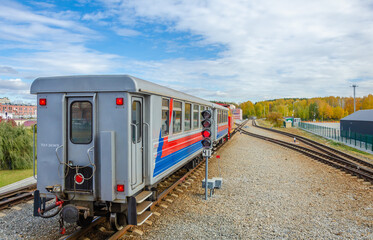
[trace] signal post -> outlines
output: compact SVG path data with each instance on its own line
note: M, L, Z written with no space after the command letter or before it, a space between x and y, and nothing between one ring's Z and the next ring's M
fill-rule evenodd
M201 113L202 117L202 123L201 121L202 127L202 141L201 141L203 148L202 156L206 158L205 165L205 200L207 200L208 196L208 160L211 155L212 144L211 137L212 134L211 129L211 123L212 111L210 110L205 110Z

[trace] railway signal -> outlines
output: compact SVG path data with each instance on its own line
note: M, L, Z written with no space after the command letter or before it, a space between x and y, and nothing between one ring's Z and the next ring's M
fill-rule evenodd
M211 136L211 119L212 115L211 110L205 110L201 113L202 117L202 123L201 121L202 127L202 133L201 131L202 136L202 140L201 142L204 149L211 149L212 145Z

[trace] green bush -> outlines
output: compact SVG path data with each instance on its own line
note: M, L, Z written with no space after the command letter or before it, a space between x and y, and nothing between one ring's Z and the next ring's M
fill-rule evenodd
M26 169L31 168L32 166L32 154L33 150L32 146L33 142L32 135L29 130L28 132L23 126L19 127L15 126L12 122L2 121L0 123L0 170Z

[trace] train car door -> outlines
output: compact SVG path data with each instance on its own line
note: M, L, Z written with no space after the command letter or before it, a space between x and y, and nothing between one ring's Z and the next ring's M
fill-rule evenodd
M67 149L67 164L70 166L66 168L65 190L70 191L84 191L93 192L93 176L95 167L94 156L94 136L95 132L94 127L94 104L93 97L67 97L67 117L66 121L67 131L66 135Z
M135 188L144 183L143 182L144 176L144 166L143 161L144 157L143 150L143 118L144 117L143 98L139 97L132 97L131 104L131 115L130 119L131 119L130 125L131 129L131 184L133 190Z

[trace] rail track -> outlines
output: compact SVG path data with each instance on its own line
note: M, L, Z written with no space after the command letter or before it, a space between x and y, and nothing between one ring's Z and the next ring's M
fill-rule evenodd
M338 156L340 151L336 150L313 141L299 136L297 135L285 133L284 135L291 137L296 137L300 141L316 149L316 150L301 146L288 142L256 134L243 130L241 130L241 133L254 137L268 141L299 152L314 159L334 167L370 182L373 183L373 168L371 164L365 161L341 152L342 156ZM260 128L282 134L283 132L276 130L260 127ZM253 125L255 126L255 121L253 121ZM349 156L352 159L348 159Z
M31 184L17 189L6 192L0 195L0 210L11 207L21 202L29 200L33 198L33 192L36 188L36 184Z
M320 143L304 137L297 135L277 130L263 127L262 126L258 126L254 120L252 125L258 128L273 132L294 138L295 137L298 141L303 142L303 143L321 151L328 152L328 154L338 157L342 156L344 158L348 160L353 161L364 166L366 166L370 168L373 168L373 164L343 152Z
M153 212L157 207L164 207L164 203L170 202L174 201L171 199L179 196L177 195L181 193L199 176L203 177L203 168L205 164L205 160L201 160L198 165L188 171L183 168L160 183L160 187L158 197L156 201L154 201L150 208ZM79 229L75 232L70 235L62 239L67 240L76 240L81 238L89 234L93 234L94 228L101 228L98 226L108 226L108 221L106 217L97 217L88 227ZM112 240L118 239L125 235L129 231L136 227L132 225L128 225L121 230L113 233L110 231L102 231L107 233L99 233L101 236L101 238ZM240 130L249 120L245 120L234 129L231 135L232 136ZM214 148L215 153L222 145L218 146L220 147Z
M187 171L183 169L180 170L166 179L159 184L161 186L159 192L160 192L157 199L150 207L151 210L154 211L156 207L164 207L164 204L168 202L172 202L174 197L181 193L197 178L195 173L201 174L205 161L201 159L201 162L194 168ZM93 221L88 227L79 229L75 232L70 235L62 239L67 240L75 240L80 239L88 235L95 235L94 239L107 239L111 240L118 239L123 236L129 231L134 229L136 227L133 225L128 225L119 231L115 232L108 230L101 230L104 229L108 229L109 227L108 218L104 217L96 217Z

